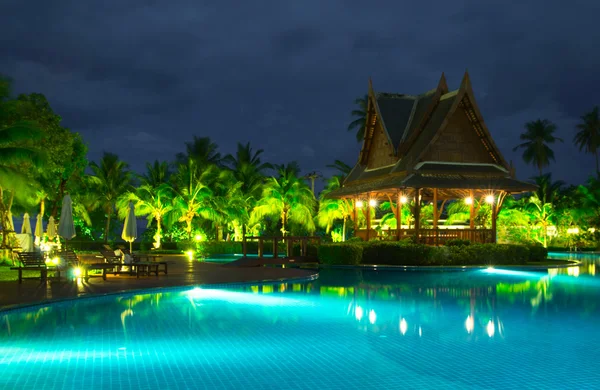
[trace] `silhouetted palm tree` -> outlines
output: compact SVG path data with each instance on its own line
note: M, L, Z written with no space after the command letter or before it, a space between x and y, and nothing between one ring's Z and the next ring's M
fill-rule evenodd
M194 136L192 142L186 142L186 153L178 153L176 157L178 164L188 164L188 159L191 159L197 169L202 170L206 168L210 165L214 165L221 166L222 159L221 155L218 151L218 145L211 141L210 137L198 137Z
M543 173L543 168L549 165L551 160L555 160L553 151L549 146L557 141L564 142L561 138L555 137L554 134L557 128L553 123L545 119L543 120L539 119L535 121L525 123L525 132L521 134L520 139L524 142L516 146L513 150L524 149L523 154L523 158L526 163L532 164L538 168L540 177Z
M582 122L576 125L577 132L574 137L573 141L578 147L581 152L584 148L587 153L595 154L596 164L596 169L597 175L600 171L598 150L600 147L600 124L599 109L596 105L593 110L585 114L581 118Z
M342 183L344 178L345 179L352 170L353 168L340 160L336 159L333 164L331 164L327 165L328 168L332 168L337 170L340 174L339 176L342 178Z
M104 233L104 242L107 244L110 227L111 218L115 210L117 200L130 189L131 175L128 164L120 160L116 154L105 152L99 164L95 162L90 162L90 167L94 175L90 179L97 187L98 191L102 194L100 202L102 207L106 214L106 223Z
M366 122L368 106L368 96L366 93L363 97L355 99L354 103L359 107L351 111L351 115L356 118L356 119L351 122L348 127L348 131L356 131L356 138L358 142L362 142L364 138L366 130Z

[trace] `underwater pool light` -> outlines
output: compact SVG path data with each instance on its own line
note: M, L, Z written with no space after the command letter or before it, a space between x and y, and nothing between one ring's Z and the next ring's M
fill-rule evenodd
M495 332L495 327L493 321L490 319L486 327L487 332L489 337L493 337Z
M399 328L402 335L405 335L406 332L408 327L406 320L403 318L402 318L399 325Z
M377 316L374 310L370 310L369 315L369 321L371 324L375 324L377 317Z
M357 306L355 310L355 316L356 320L360 321L362 319L363 315L363 311L362 307L358 306Z
M469 315L466 320L465 323L465 327L468 333L470 333L473 331L474 327L474 320L472 316L470 315Z

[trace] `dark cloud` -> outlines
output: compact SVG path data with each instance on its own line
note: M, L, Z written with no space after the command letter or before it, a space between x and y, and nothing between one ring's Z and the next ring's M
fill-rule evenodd
M0 3L0 71L14 78L16 92L43 92L69 128L81 132L90 145L90 158L98 158L104 149L118 153L140 171L146 160L169 159L193 136L211 136L225 153L234 152L236 140L265 149L265 157L278 162L298 160L307 171L330 172L324 167L336 158L355 163L360 146L346 129L355 97L365 94L369 76L378 91L418 93L434 88L442 71L446 73L451 88L457 87L467 67L485 119L507 159L512 159L524 179L534 173L513 149L526 121L545 117L555 122L566 144L556 146L555 177L573 181L583 180L588 174L578 166L590 166L591 156L581 156L571 144L574 125L583 112L600 103L593 92L600 87L597 71L600 55L594 48L600 34L595 24L600 5L592 1L572 0L567 8L561 0L533 0L508 4L497 0L411 3L385 1L331 0L237 2L233 0L160 2L139 0L97 2L32 0Z
M273 52L285 55L300 55L306 53L307 51L316 47L324 40L325 36L320 30L306 26L301 26L292 28L275 35L273 41Z

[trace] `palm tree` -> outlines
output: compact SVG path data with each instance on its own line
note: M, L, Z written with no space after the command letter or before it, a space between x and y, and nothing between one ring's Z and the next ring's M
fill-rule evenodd
M222 160L221 154L218 151L218 145L211 141L210 137L198 137L194 136L192 142L186 142L186 153L178 153L176 159L179 164L187 164L188 159L192 159L196 167L201 170L211 165L221 166Z
M580 185L578 188L578 192L580 196L582 212L582 214L586 216L592 226L596 227L600 226L600 179L597 177L590 177L585 185Z
M238 203L243 210L239 215L238 221L241 226L241 236L245 237L250 212L254 207L262 192L262 187L265 181L264 171L274 168L271 164L262 162L260 157L264 150L260 149L254 152L248 143L244 145L238 142L236 156L229 154L222 161L229 166L232 171L235 178L239 184L239 196Z
M356 118L350 123L348 127L348 131L356 131L356 138L358 142L362 142L365 136L366 130L366 125L368 105L368 95L366 94L362 97L354 100L354 104L358 106L358 108L354 109L351 113L352 116Z
M127 193L120 197L118 203L119 217L124 219L127 212L127 205L130 200L135 202L135 214L141 216L146 216L148 223L149 227L154 219L157 223L157 230L154 236L154 246L157 250L161 246L162 230L162 223L165 218L173 209L173 192L171 186L167 184L162 184L154 188L147 184L143 184L134 190Z
M242 183L236 180L233 172L226 170L222 170L212 182L211 187L213 195L211 199L212 208L216 211L215 216L212 220L215 228L217 241L221 241L223 229L230 225L237 226L247 223L249 216L248 211L249 209L247 199L241 191Z
M0 76L0 226L2 230L2 248L6 248L9 228L9 213L16 192L33 196L36 192L30 187L31 182L20 168L21 164L28 163L36 167L41 167L44 161L44 157L41 152L27 146L31 141L39 141L42 137L42 132L33 121L25 121L13 122L10 118L11 111L14 109L16 102L8 100L10 95L10 81ZM4 192L10 188L11 195L8 206L4 200Z
M549 203L553 204L559 195L561 190L565 183L560 180L552 182L552 173L548 173L543 175L532 178L534 182L538 187L534 194L542 203Z
M342 181L343 183L343 179L349 175L353 168L340 160L336 159L333 164L330 164L325 167L336 169L341 176L342 177Z
M553 151L549 145L553 144L557 141L564 142L561 138L555 137L554 134L557 128L555 124L545 119L544 120L538 119L538 120L526 123L525 126L526 131L520 135L520 139L524 142L516 146L513 150L524 149L523 154L523 158L526 163L533 164L539 171L540 177L544 167L548 166L551 160L555 160Z
M600 124L599 109L596 105L593 110L585 114L581 118L582 122L576 125L577 132L574 137L573 142L578 146L580 151L584 150L588 153L595 155L596 163L596 170L597 174L600 173L598 149L600 148Z
M159 187L160 185L168 182L170 178L171 174L169 168L169 164L166 162L160 162L156 160L152 163L146 163L146 173L140 177L143 184L146 184L153 188Z
M222 161L230 167L234 172L238 172L248 165L254 168L257 173L264 173L265 170L274 168L271 164L262 162L260 156L264 153L264 149L259 149L254 152L249 143L243 144L238 142L237 147L236 155L229 154L224 157Z
M272 217L279 218L282 225L281 231L284 236L289 232L285 230L289 221L303 226L311 233L315 228L312 216L315 205L315 200L314 195L309 187L300 179L295 175L296 164L289 164L286 166L279 166L279 176L269 178L266 183L261 198L252 212L251 219L257 220L267 216Z
M175 176L175 183L173 205L173 213L179 222L185 222L186 226L185 230L191 240L193 225L194 218L201 217L210 220L216 219L216 212L210 202L212 196L212 192L208 185L209 179L217 167L211 166L201 172L194 169L193 161L190 159L187 164L179 166L178 172Z
M342 179L340 175L330 178L325 189L321 193L319 206L319 210L316 217L317 224L322 227L326 227L326 233L330 233L334 223L339 220L343 221L341 238L342 236L342 241L345 241L346 233L346 224L348 219L352 220L354 207L352 200L346 199L331 199L327 197L329 193L341 187Z
M110 227L111 218L115 210L117 200L130 189L131 175L128 164L120 160L116 154L105 152L99 164L95 162L90 163L90 167L94 175L90 178L96 186L101 196L101 206L106 214L106 223L104 233L104 242L107 244Z

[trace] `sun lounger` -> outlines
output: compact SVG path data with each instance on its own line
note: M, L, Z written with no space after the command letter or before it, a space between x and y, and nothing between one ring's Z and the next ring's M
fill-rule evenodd
M22 284L22 273L25 269L25 271L40 271L40 280L45 282L47 279L47 275L48 269L44 257L41 253L35 252L19 252L18 257L20 264L18 267L11 267L11 270L18 270L18 282Z

